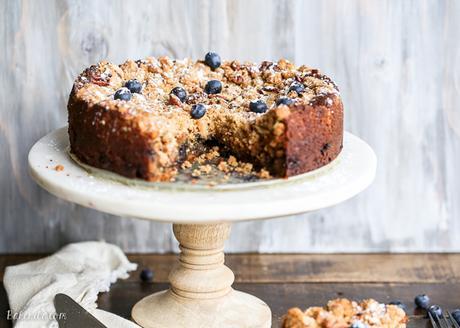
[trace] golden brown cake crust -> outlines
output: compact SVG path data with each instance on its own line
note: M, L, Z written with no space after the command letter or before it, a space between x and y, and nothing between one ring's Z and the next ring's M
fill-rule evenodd
M130 178L137 178L153 181L170 181L176 174L187 153L198 144L211 141L225 148L232 154L261 168L266 168L274 177L286 177L310 171L326 164L335 159L342 149L343 129L343 107L337 87L328 77L307 66L297 67L287 61L254 63L224 62L220 68L212 70L201 62L189 60L174 61L166 57L154 58L150 57L139 61L128 61L121 65L102 62L87 69L78 76L68 101L70 150L85 164L109 170ZM140 94L134 93L130 101L114 100L114 93L130 79L137 79L144 85ZM214 78L222 82L224 88L220 94L208 95L203 91L206 82ZM263 99L269 110L260 114L249 111L249 101ZM200 119L192 119L190 113L192 106L200 102L208 108L205 116ZM184 87L188 94L187 100L183 103L169 92L176 86ZM295 102L288 106L275 104L278 97L289 97ZM305 86L305 91L299 94L290 89L296 82Z

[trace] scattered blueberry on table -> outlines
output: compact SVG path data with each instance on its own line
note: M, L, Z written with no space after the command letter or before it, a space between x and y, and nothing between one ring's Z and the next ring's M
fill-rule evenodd
M453 319L460 325L460 309L457 309L453 311L451 313Z
M216 80L211 80L209 81L208 81L205 87L205 92L208 94L217 94L221 92L222 90L222 84L220 81Z
M151 282L153 279L153 271L151 269L147 268L146 268L142 270L140 274L140 279L144 282Z
M417 307L424 309L428 309L430 302L430 298L425 294L420 294L415 297L414 302Z
M199 119L201 118L205 115L206 111L206 107L202 104L195 104L194 106L193 104L191 111L191 115L193 119Z
M392 301L388 304L391 305L395 305L397 306L406 312L407 312L407 307L404 303L399 300L394 300L396 301Z
M205 64L211 68L213 70L221 66L221 59L219 55L217 53L213 52L208 52L205 56Z
M263 113L267 111L268 108L265 102L261 100L257 100L255 101L251 101L249 105L249 108L251 112L259 113Z
M135 79L131 79L125 83L125 87L129 89L131 93L140 93L142 89L142 83Z
M433 305L428 308L428 312L434 317L443 315L442 314L442 312L443 312L441 307L437 305Z
M279 98L276 102L277 107L278 106L283 105L289 106L289 105L293 104L294 101L291 99L287 97L283 97Z
M289 91L294 91L298 94L300 94L305 90L305 86L302 84L298 82L293 82L295 83L292 83L289 89Z
M132 98L132 94L130 90L124 86L116 91L114 95L114 99L119 100L128 101Z
M171 90L171 94L175 95L183 104L186 100L187 96L186 90L181 87L176 87Z

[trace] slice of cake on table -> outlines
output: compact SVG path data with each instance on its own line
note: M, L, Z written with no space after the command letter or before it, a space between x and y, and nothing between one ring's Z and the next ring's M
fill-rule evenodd
M390 305L382 304L372 299L364 300L360 303L343 298L329 301L326 307L311 307L304 311L297 308L290 308L283 319L282 328L369 328L373 327L378 328L405 328L408 320L405 311L396 305Z
M310 171L325 165L337 157L342 148L343 134L343 105L337 87L332 80L315 69L305 66L296 66L286 60L276 62L242 63L235 61L222 61L216 53L208 53L203 61L175 60L166 57L129 60L119 66L105 61L87 68L76 79L68 103L70 145L72 153L85 164L112 171L129 178L136 178L152 181L172 181L188 155L197 149L210 148L216 146L240 160L267 171L274 177L287 177Z

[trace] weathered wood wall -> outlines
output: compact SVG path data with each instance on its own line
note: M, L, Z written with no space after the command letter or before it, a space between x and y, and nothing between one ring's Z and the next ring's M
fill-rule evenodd
M54 250L65 243L78 240L103 239L121 245L126 251L168 251L176 247L169 225L113 217L61 201L41 190L28 176L26 158L29 149L36 139L66 123L66 101L74 77L85 67L102 59L120 62L127 58L139 58L149 55L191 56L197 59L212 48L224 57L251 60L286 58L318 67L335 79L341 89L346 109L346 128L365 139L374 147L379 159L376 182L363 194L334 208L292 218L236 224L227 247L229 251L296 252L395 251L460 251L460 2L433 0L296 1L292 0L162 1L41 1L37 0L21 1L5 0L0 2L0 213L0 252L29 252Z

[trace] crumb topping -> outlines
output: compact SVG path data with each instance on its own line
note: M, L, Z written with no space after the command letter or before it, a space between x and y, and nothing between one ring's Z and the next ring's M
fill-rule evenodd
M251 62L241 63L237 61L224 61L219 68L212 70L202 62L189 59L173 60L167 57L149 57L138 61L128 60L120 66L104 61L85 70L76 80L77 97L93 104L101 104L109 110L119 110L129 117L142 115L146 117L142 128L156 130L167 130L172 128L199 129L199 123L189 120L191 106L200 103L206 105L208 110L206 123L209 131L213 130L214 117L224 111L232 115L237 113L247 120L255 120L259 115L249 110L250 101L263 100L270 109L276 108L276 100L282 97L289 97L297 104L314 102L326 95L338 94L338 89L332 80L318 71L305 65L298 67L284 59L274 62L264 61L259 65ZM124 86L125 81L136 79L142 83L142 94L134 93L131 100L127 102L113 99L115 92ZM209 80L217 80L222 82L223 88L219 94L207 94L204 90ZM184 103L170 92L178 86L186 90L188 95ZM306 87L300 95L292 89L292 85L300 82ZM179 116L185 119L179 124L174 124ZM158 121L158 115L164 119Z
M76 85L80 96L84 99L96 103L105 102L108 107L123 107L129 113L145 112L151 114L157 114L174 113L182 111L190 111L191 104L202 103L216 109L223 109L242 112L249 117L257 117L254 113L248 112L249 102L262 99L270 108L276 107L276 100L281 97L289 97L296 103L307 103L322 95L337 94L339 90L332 80L318 71L305 65L298 67L284 59L274 62L264 61L259 65L251 62L241 63L237 61L224 61L219 68L212 70L202 62L189 59L173 60L167 57L154 58L150 57L136 61L129 60L119 66L104 61L87 69L78 77ZM135 94L132 101L128 103L119 102L113 99L114 92L123 86L125 82L133 79L140 81L143 86L143 94ZM181 87L188 91L187 101L183 104L175 100L171 101L170 91L176 87ZM222 81L223 87L222 92L218 94L208 94L204 92L206 84L212 80ZM293 90L292 86L300 82L305 86L305 91L300 94Z
M282 328L347 328L355 324L355 326L386 328L406 328L407 317L404 311L399 307L395 305L388 305L382 304L372 299L363 300L361 303L342 298L329 301L325 307L310 307L304 312L297 308L289 309L284 318Z

